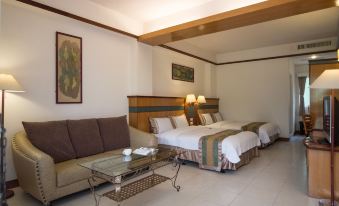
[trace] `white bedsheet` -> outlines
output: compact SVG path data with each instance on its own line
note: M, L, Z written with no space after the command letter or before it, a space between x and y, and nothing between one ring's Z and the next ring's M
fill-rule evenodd
M222 131L226 129L214 128L209 128L202 126L191 126L187 127L179 128L170 130L160 134L156 134L159 144L169 145L191 150L199 150L199 141L200 137L217 133ZM248 150L260 145L260 141L258 137L255 133L246 131L247 132L242 132L235 135L230 136L224 139L222 143L222 152L229 161L233 163L238 163L240 160L240 155Z
M263 144L266 144L270 142L270 138L269 137L280 133L280 130L278 126L272 123L267 123L259 127L259 134L258 134L260 139ZM225 120L227 121L222 121L218 122L208 125L205 126L209 128L228 129L234 129L241 130L242 126L246 125L247 124L251 122L239 121L233 121Z

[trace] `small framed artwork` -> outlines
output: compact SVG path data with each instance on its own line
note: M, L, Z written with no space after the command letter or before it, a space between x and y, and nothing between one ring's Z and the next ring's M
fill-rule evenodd
M172 63L172 79L175 80L185 81L190 82L194 82L194 68L192 68L185 66Z
M82 38L64 33L56 32L56 104L82 103Z

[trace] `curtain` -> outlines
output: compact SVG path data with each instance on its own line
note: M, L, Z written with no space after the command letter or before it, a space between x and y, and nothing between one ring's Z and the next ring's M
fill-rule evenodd
M299 82L300 102L299 108L300 106L299 112L300 116L303 116L305 113L304 98L305 86L306 78L308 77L298 77Z

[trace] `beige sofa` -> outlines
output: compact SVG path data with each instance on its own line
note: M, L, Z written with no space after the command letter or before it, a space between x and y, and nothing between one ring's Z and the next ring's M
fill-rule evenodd
M23 130L15 135L12 141L13 159L20 187L26 192L30 194L40 201L45 205L49 205L51 201L70 194L89 188L87 180L91 175L89 170L77 165L80 163L99 158L110 156L113 154L121 154L122 149L113 150L104 152L86 157L72 159L63 162L55 163L51 156L43 152L33 145ZM146 133L131 127L128 127L130 136L130 146L133 148L137 148L142 146L153 147L157 147L157 139L151 134Z

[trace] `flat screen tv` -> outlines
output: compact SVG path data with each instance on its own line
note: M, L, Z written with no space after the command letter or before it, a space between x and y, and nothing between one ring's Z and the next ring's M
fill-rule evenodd
M327 140L330 144L333 140L335 144L335 145L339 145L339 124L338 126L339 120L339 103L337 99L333 96L325 96L323 99L323 130L325 131Z

